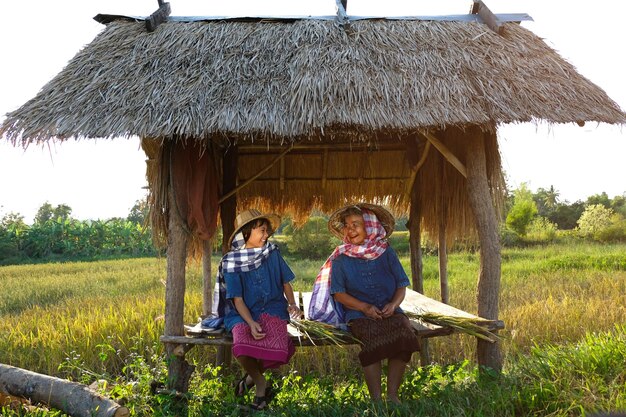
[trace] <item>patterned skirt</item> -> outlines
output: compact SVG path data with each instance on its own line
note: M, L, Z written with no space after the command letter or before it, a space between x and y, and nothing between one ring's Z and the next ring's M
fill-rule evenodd
M420 351L420 343L418 338L414 332L408 318L403 314L394 314L393 316L379 320L375 320L368 318L361 318L350 321L351 332L356 338L362 342L362 347L359 356L360 363L364 367L380 361L383 359L399 359L405 362L409 362L413 352Z
M289 362L295 351L293 343L287 331L287 322L278 317L263 313L259 318L258 322L261 326L266 335L263 339L255 340L252 335L250 327L247 323L240 323L234 326L232 330L233 340L232 352L235 357L246 356L261 360L264 369L276 368Z

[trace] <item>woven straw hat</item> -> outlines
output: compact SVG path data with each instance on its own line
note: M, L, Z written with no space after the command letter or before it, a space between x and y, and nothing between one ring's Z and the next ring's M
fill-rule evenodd
M342 232L344 225L341 220L342 213L347 209L351 207L358 207L360 210L365 209L374 213L386 231L386 237L389 237L393 232L395 225L395 217L386 209L379 205L364 203L356 203L354 204L347 205L337 210L331 214L328 223L328 227L331 232L340 239L343 239L343 232Z
M259 210L253 209L249 209L239 213L236 217L235 222L235 230L231 235L228 242L228 246L230 247L235 236L245 225L255 220L263 218L268 220L271 226L273 233L280 225L281 219L278 215L270 213L262 214Z

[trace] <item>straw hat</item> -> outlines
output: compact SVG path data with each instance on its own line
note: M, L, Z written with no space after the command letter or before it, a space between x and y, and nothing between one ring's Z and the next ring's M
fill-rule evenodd
M328 227L331 232L340 239L343 239L343 234L342 232L344 225L341 220L341 214L347 209L351 207L358 207L360 210L365 209L374 213L386 231L386 236L389 237L393 232L395 224L395 219L391 213L386 209L379 205L364 203L353 204L347 205L335 211L330 217L328 223Z
M281 223L281 219L278 215L269 213L265 214L261 213L259 210L253 209L249 209L239 213L236 217L235 222L235 230L231 235L228 242L228 246L230 247L235 236L245 225L255 220L263 218L268 220L271 226L273 233L279 227Z

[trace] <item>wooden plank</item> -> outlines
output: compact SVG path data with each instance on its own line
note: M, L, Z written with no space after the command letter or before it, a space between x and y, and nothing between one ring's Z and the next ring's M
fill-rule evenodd
M484 23L491 29L498 34L501 35L503 34L504 27L499 19L485 4L482 0L474 0L471 10L471 14L478 14Z
M445 315L478 319L477 316L425 296L407 287L405 299L400 307L405 311L428 312ZM232 336L226 333L204 334L189 332L194 336L161 336L160 339L162 343L185 345L232 346ZM417 335L423 338L445 336L454 333L453 329L419 321L411 320L412 325ZM292 325L288 325L288 331L293 341L299 346L317 346L332 345L333 343L326 340L317 340L313 342L303 335ZM304 314L307 319L312 293L308 292L294 292ZM488 326L490 330L503 329L505 324L501 321L497 321L492 325ZM346 337L341 344L356 344L346 332Z
M153 13L145 20L146 28L149 32L153 32L157 27L159 25L168 21L168 17L171 13L170 3L165 3L159 0L159 8Z
M174 22L224 21L262 21L289 22L300 20L320 20L324 21L337 19L336 15L315 16L299 15L278 16L266 15L251 15L247 16L169 16L167 21ZM443 21L474 22L483 22L478 14L461 14L459 15L447 15L431 16L427 15L405 16L348 16L348 21L372 20L386 20ZM143 16L108 14L99 13L93 19L97 22L105 25L118 20L135 21L147 20ZM504 13L495 15L500 22L512 22L533 21L532 17L526 13Z

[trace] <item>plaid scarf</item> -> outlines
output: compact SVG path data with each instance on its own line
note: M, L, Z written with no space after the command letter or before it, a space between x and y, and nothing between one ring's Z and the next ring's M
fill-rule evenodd
M386 232L384 228L373 212L366 210L362 210L365 228L367 236L363 244L359 245L352 244L344 237L344 243L336 247L335 249L322 266L314 284L313 291L308 313L310 319L328 323L336 326L344 323L344 312L340 303L335 303L333 298L330 293L331 277L331 265L333 260L343 254L351 257L371 260L377 258L385 252L388 246L386 239Z
M262 248L250 248L246 249L243 235L240 231L235 236L231 245L231 250L223 256L219 264L214 288L211 319L221 318L225 317L228 312L235 308L233 302L226 299L226 285L224 277L224 272L246 272L254 270L260 267L273 251L278 249L274 243L267 242ZM205 319L209 325L210 320Z

